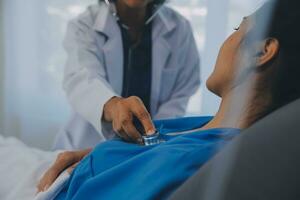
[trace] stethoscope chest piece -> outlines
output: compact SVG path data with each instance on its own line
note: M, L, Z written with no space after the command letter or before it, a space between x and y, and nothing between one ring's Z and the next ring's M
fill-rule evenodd
M159 144L165 142L165 140L161 138L161 137L158 131L156 131L153 135L145 136L141 137L143 138L144 145L146 146L150 146Z

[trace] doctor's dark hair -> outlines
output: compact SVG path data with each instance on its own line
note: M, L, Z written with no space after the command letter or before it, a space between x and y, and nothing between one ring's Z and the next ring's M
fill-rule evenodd
M155 5L160 5L165 3L167 1L165 0L154 0L153 3ZM98 0L99 3L102 2L106 1L104 0ZM116 0L108 0L111 2L118 1Z
M300 4L300 0L277 0L275 1L271 1L264 5L263 8L258 11L256 19L256 24L254 29L261 27L259 22L265 21L266 17L265 14L269 8L273 10L265 39L272 38L276 39L279 43L279 51L274 60L266 65L272 65L272 73L267 73L257 85L257 88L266 91L268 88L270 95L270 101L264 111L257 116L256 115L256 120L265 116L283 106L295 100L300 98L300 28L299 24L300 20L300 11L299 13Z

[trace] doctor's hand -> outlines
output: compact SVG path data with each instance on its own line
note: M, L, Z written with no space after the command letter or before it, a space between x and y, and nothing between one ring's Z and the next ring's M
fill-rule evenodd
M77 165L84 157L90 153L92 149L85 149L87 150L72 151L68 151L58 154L57 158L53 165L47 170L39 182L37 186L37 193L45 191L51 186L62 172L67 171L70 175Z
M149 113L140 98L134 96L126 98L114 97L107 102L104 106L103 117L105 121L112 123L113 129L121 138L129 142L133 142L142 144L143 142L142 138L142 134L138 131L136 126L134 124L134 118L137 118L143 126L146 135L151 135L155 132L155 128L152 121Z

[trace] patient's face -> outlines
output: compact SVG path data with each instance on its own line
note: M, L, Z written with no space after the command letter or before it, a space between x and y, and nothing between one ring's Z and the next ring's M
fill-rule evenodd
M235 79L235 76L237 71L238 63L241 57L241 47L243 41L250 29L250 20L251 16L243 19L242 23L240 25L232 35L228 37L226 41L223 44L219 52L215 66L215 68L213 72L207 81L207 88L211 91L217 95L221 97L232 88L232 84Z

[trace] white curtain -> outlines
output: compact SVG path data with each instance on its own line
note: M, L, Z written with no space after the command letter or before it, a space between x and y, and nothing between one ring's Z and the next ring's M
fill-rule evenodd
M5 0L4 4L5 20L4 18L5 34L5 53L6 57L5 70L5 83L4 87L5 95L5 120L3 132L7 135L12 135L20 138L31 145L42 147L50 147L53 137L68 118L70 109L67 103L61 84L65 59L65 54L62 47L62 42L66 27L67 21L74 17L85 9L86 5L96 2L91 0L25 0Z
M65 56L62 46L62 41L65 31L67 21L84 11L87 5L97 2L95 0L3 0L4 8L5 55L4 106L4 125L1 129L1 133L16 136L31 145L46 148L50 147L54 136L67 120L69 116L70 110L61 86ZM257 7L259 0L170 0L169 4L190 20L193 26L195 35L202 59L202 87L189 104L189 114L197 114L214 115L218 106L219 100L205 89L205 81L212 70L219 47L227 35L232 31L234 26L238 25L239 21L252 10Z

